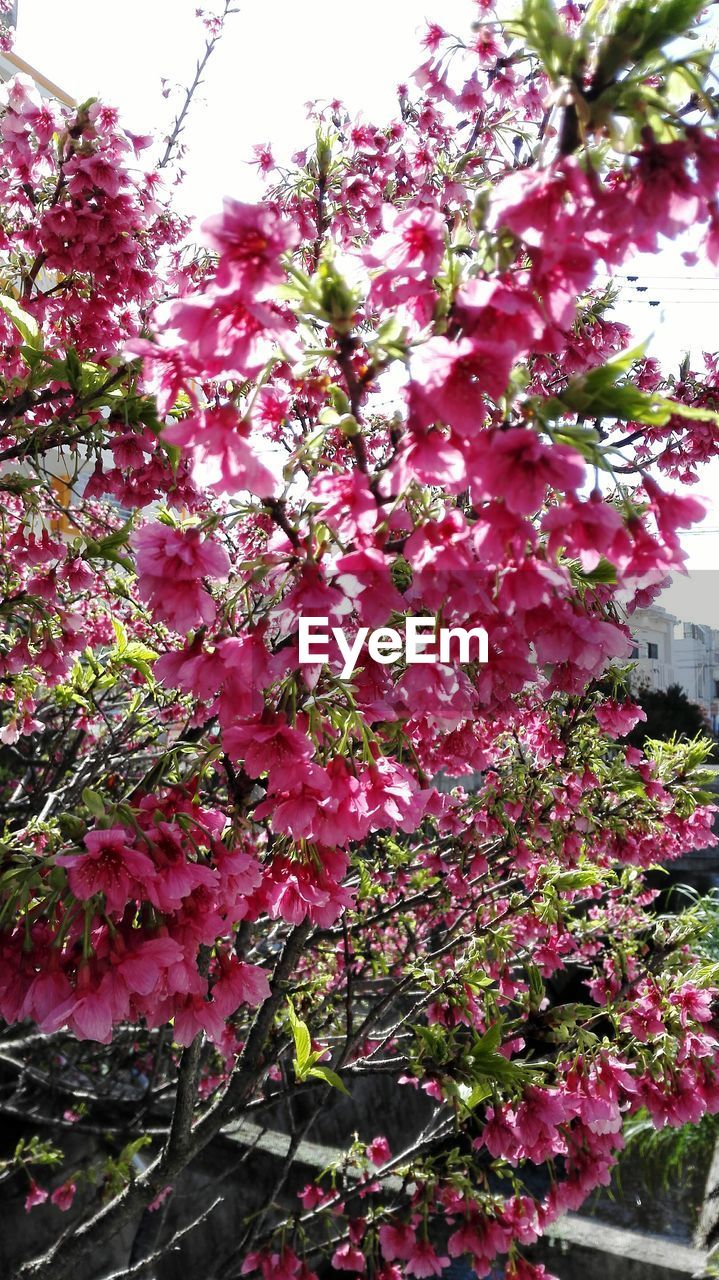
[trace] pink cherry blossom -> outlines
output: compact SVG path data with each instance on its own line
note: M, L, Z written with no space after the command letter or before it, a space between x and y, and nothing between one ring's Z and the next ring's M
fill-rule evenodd
M413 383L420 397L420 404L427 425L438 419L463 436L471 436L480 431L486 416L486 396L498 399L505 391L513 359L511 347L487 338L463 338L453 342L438 336L419 346L411 359Z
M244 422L230 404L201 411L174 424L164 432L164 439L191 452L195 466L203 481L218 492L233 494L243 490L268 498L276 496L279 489L278 481L259 458L249 442L249 424Z
M52 1203L63 1212L67 1212L72 1206L77 1189L76 1181L67 1181L54 1190L50 1197Z
M279 260L282 254L296 245L299 238L297 230L274 209L261 205L251 205L226 197L223 203L223 212L205 220L202 226L202 232L210 245L220 253L216 280L220 287L236 288L250 297L258 296L267 286L282 281L283 274Z
M181 632L204 623L211 623L216 615L215 603L204 584L204 578L225 578L229 568L229 558L223 547L209 538L203 538L197 527L191 526L183 530L158 523L145 526L135 534L139 590L155 616Z
M44 1203L47 1201L49 1193L37 1183L34 1179L30 1179L30 1188L26 1196L24 1205L26 1213L36 1206Z
M367 1153L372 1163L379 1167L385 1164L391 1157L392 1153L388 1142L386 1138L382 1136L376 1136L367 1147Z
M98 893L104 894L107 910L121 912L133 893L141 893L143 884L155 875L154 863L146 854L132 847L132 838L122 826L89 832L85 839L86 853L61 855L56 859L60 865L68 867L68 881L73 894L81 900L86 900Z

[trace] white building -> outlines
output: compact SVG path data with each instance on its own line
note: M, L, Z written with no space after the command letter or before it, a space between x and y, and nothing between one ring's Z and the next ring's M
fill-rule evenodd
M675 661L675 637L676 619L661 606L651 605L632 614L628 622L635 642L631 660L635 661L634 678L636 685L664 691L672 684L679 682Z
M635 664L632 680L633 687L665 691L673 684L679 685L690 700L698 705L716 729L719 712L719 632L706 625L679 621L661 606L654 604L644 609L639 609L630 617L629 623L635 643L632 659Z
M682 629L675 641L675 650L678 682L685 690L690 700L699 704L706 713L711 715L713 703L716 699L716 691L714 669L717 658L717 643L719 636L710 626L686 622L680 625Z

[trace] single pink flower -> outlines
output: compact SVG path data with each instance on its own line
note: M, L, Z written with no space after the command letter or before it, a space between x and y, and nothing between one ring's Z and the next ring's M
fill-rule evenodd
M415 1276L419 1280L432 1276L441 1276L444 1269L449 1266L450 1260L448 1256L440 1256L428 1240L418 1239L414 1244L405 1263L405 1272L407 1276Z
M619 738L630 732L638 723L647 719L646 714L642 708L627 698L622 703L609 699L594 707L595 716L601 728L612 737Z
M155 618L165 622L179 632L183 633L201 624L214 622L216 611L214 601L203 583L205 579L225 579L229 570L229 558L224 548L211 538L203 536L198 527L174 528L158 522L141 527L134 535L139 594L148 604Z
M367 1154L372 1163L379 1167L387 1163L391 1158L392 1154L390 1146L386 1137L380 1135L374 1138L367 1148Z
M165 429L163 438L189 452L193 458L195 479L220 493L234 494L240 491L247 491L261 498L273 498L279 491L280 483L260 459L250 440L250 424L246 419L242 419L233 405L222 405L201 410L173 424ZM260 437L257 448L263 445Z
M507 430L490 430L479 433L474 440L468 458L472 492L482 499L502 498L510 511L519 515L532 515L541 508L548 487L564 492L573 492L584 481L585 467L580 455L567 446L544 444L532 428L514 427Z
M30 1180L30 1188L25 1199L24 1207L26 1213L36 1206L44 1203L48 1198L48 1191L41 1187L32 1177Z
M486 415L485 396L498 400L505 392L514 358L512 347L489 338L461 338L454 341L440 335L424 343L413 353L411 366L413 387L418 394L427 426L438 419L463 436L478 432L483 425Z
M261 967L244 962L231 955L223 955L220 960L220 976L212 989L212 1001L224 1018L228 1017L236 1011L241 1004L247 1004L256 1007L263 1003L270 995L270 989L267 971Z
M208 242L220 254L215 282L221 287L234 288L255 297L265 288L282 280L281 255L299 242L298 228L287 220L282 218L276 210L265 205L252 205L227 197L223 200L223 212L206 219L201 228Z
M379 266L395 275L435 275L440 265L445 250L446 222L437 208L419 207L397 210L385 205L383 211L383 224L386 231L373 242L363 256L370 266Z
M73 893L81 902L99 893L104 893L107 910L120 913L131 897L146 897L146 885L155 878L155 866L147 855L132 847L130 833L120 826L106 829L91 831L85 837L86 853L59 855L56 860L58 864L68 867L68 882Z
M383 1258L389 1262L397 1260L403 1261L409 1258L416 1243L415 1230L408 1224L384 1224L379 1231L379 1240Z
M161 1189L151 1202L147 1206L149 1212L154 1212L158 1210L172 1192L173 1188L170 1184Z
M223 746L232 759L242 759L246 770L251 777L260 777L264 772L281 774L295 763L310 759L313 753L313 744L304 732L288 726L285 715L279 714L269 719L259 722L252 720L230 726L222 732Z
M50 1197L51 1202L63 1212L67 1212L71 1208L77 1188L75 1181L69 1180L54 1190Z
M336 1249L332 1257L330 1265L337 1270L345 1270L360 1274L366 1270L366 1261L363 1253L348 1240Z

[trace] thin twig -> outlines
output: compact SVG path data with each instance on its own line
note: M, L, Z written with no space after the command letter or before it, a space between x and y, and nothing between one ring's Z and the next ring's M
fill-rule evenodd
M172 158L173 154L185 125L185 122L195 94L202 83L202 77L209 61L223 34L225 19L239 10L232 8L232 0L225 0L224 8L219 20L219 29L206 43L204 54L198 61L194 78L187 90L181 107L167 140L166 148L158 165L158 171L166 168Z

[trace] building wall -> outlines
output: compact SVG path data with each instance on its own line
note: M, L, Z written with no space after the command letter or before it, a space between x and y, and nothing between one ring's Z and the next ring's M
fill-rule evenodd
M660 606L651 606L645 609L638 610L631 616L630 626L635 643L633 684L657 690L666 690L672 683L679 683L675 662L674 637L676 619Z
M675 642L676 662L680 683L691 700L697 702L708 712L715 698L714 675L714 632L710 627L685 622L681 636Z
M715 731L719 722L719 632L706 625L680 622L659 605L654 605L638 610L630 617L630 626L635 642L633 685L635 689L643 687L664 691L672 684L678 684L690 700L698 704L710 720Z

